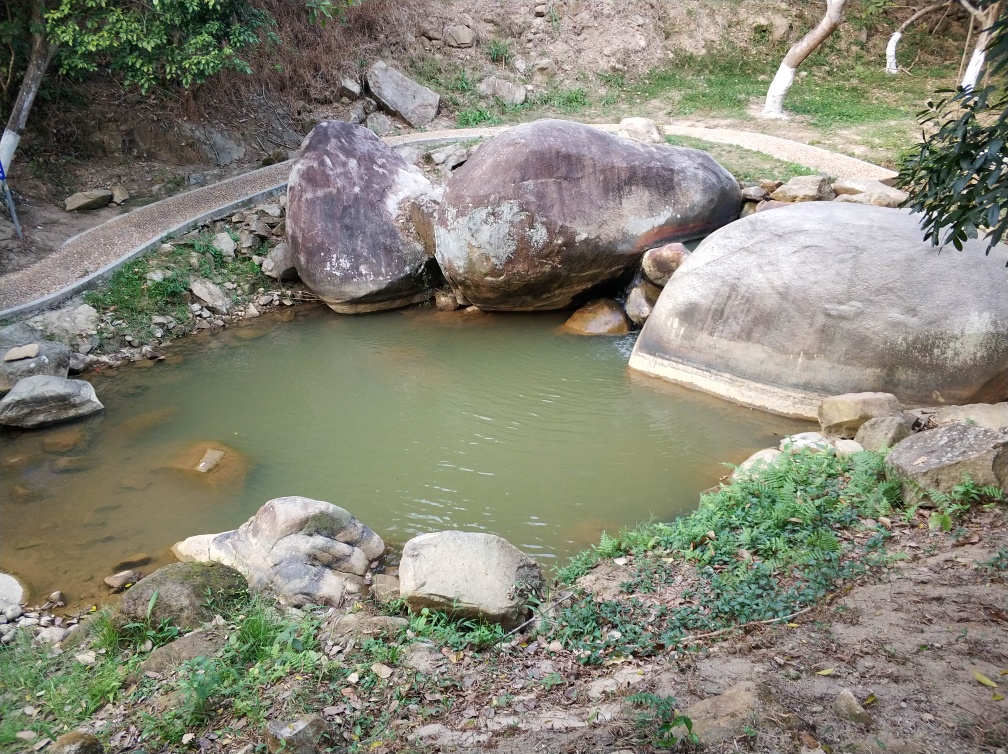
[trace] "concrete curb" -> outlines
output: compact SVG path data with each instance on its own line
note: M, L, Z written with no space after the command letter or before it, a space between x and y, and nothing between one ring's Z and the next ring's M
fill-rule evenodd
M69 239L52 255L54 264L73 255L75 248L86 248L91 237L98 239L121 226L142 225L146 217L156 218L162 210L169 216L181 205L198 203L201 197L221 192L236 184L256 183L265 178L268 185L257 191L220 204L175 224L151 230L151 235L121 256L58 290L0 311L0 321L23 317L51 308L107 279L119 268L138 256L157 247L167 239L184 233L202 224L222 218L238 210L261 202L284 191L288 180L275 182L278 177L289 175L292 160L236 176L216 184L163 199L114 218ZM754 132L702 128L687 124L672 124L661 127L665 135L684 135L718 143L732 144L794 162L840 177L882 178L896 175L891 171L851 157L830 152L824 149ZM412 134L384 139L391 146L431 145L491 137L512 126L499 126ZM618 131L617 124L588 124L611 133ZM12 275L30 272L33 266Z

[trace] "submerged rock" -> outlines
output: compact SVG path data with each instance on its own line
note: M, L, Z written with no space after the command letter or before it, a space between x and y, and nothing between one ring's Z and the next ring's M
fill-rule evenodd
M335 311L342 313L359 313L395 308L423 301L431 296L430 284L436 281L436 271L428 268L429 259L412 220L412 203L433 190L422 173L366 129L345 122L329 121L317 125L305 140L290 177L287 225L288 242L298 274L307 286Z
M194 536L174 545L171 552L181 561L216 562L233 567L245 575L252 590L269 589L291 604L322 604L340 606L346 593L361 593L364 588L364 577L371 563L385 551L384 543L378 535L343 509L329 503L302 497L284 497L269 501L251 518L236 530L215 534Z
M859 392L888 392L908 406L1002 400L1008 393L1008 272L1008 247L999 244L987 256L983 243L968 242L961 253L936 249L923 239L917 218L907 211L827 202L809 202L744 218L709 235L672 277L642 331L630 359L631 368L779 414L814 419L821 401L827 396Z
M102 411L104 406L97 398L93 386L88 382L47 375L37 375L21 379L0 402L0 425L32 428L85 417Z
M528 616L528 595L539 593L544 584L541 568L537 563L501 537L492 534L445 531L420 535L408 541L404 547L399 572L401 597L414 612L428 606L460 617L480 619L510 628L517 626Z
M580 335L622 335L631 331L631 323L623 309L617 301L610 299L600 299L588 303L573 313L562 326L565 331Z
M436 257L446 278L481 310L546 310L567 308L591 289L615 280L636 265L646 249L669 242L700 237L738 217L741 194L736 180L706 153L664 145L647 144L619 138L589 126L558 120L545 120L512 128L482 145L451 177L435 221Z

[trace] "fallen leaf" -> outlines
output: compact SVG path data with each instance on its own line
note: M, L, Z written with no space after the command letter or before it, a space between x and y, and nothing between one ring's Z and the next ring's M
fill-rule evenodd
M801 624L793 623L787 623L786 626L790 628L799 628Z
M835 668L831 667L815 672L817 675L826 676L831 675L835 672Z
M992 694L992 701L1002 701L1004 698L1004 696L996 692Z
M871 694L864 700L863 704L866 706L872 705L878 701L875 694Z
M993 688L998 688L998 685L989 678L983 674L976 670L974 670L974 676L977 681L983 685Z

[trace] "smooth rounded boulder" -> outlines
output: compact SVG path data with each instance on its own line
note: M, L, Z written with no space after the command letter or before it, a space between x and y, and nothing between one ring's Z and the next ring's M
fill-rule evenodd
M986 245L972 240L960 251L935 248L925 241L917 217L904 210L828 202L809 202L747 217L713 233L699 245L666 285L636 344L630 360L631 369L703 390L742 404L784 415L814 420L823 398L846 393L890 392L905 406L1002 401L1008 393L1008 272L1008 246L998 245L985 255Z
M396 308L427 300L432 294L430 287L436 275L411 219L411 203L433 189L423 174L366 128L340 121L326 121L316 126L306 138L290 174L286 223L288 244L297 273L303 282L331 308L340 313L361 313Z
M668 243L701 237L739 217L741 194L737 181L707 154L697 150L643 143L621 138L586 125L557 120L544 120L508 129L480 147L467 162L452 174L435 219L436 257L445 277L473 304L484 310L521 311L567 309L591 290L617 279L637 264L645 250Z

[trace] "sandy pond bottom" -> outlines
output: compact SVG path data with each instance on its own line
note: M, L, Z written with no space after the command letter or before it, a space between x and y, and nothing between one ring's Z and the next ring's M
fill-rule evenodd
M580 338L558 332L565 315L496 315L416 309L359 317L338 316L321 307L303 307L292 323L270 318L167 348L170 359L90 376L107 410L98 418L46 430L0 433L0 569L20 576L36 599L61 588L74 603L102 600L107 592L101 582L119 560L139 550L155 558L145 571L172 560L167 548L186 536L235 528L272 497L300 494L342 505L392 543L401 543L418 533L451 528L499 533L548 565L597 541L599 534L654 517L665 521L693 508L701 491L717 483L727 470L721 462L736 461L807 426L746 409L628 372L626 365L634 335L613 339ZM221 468L207 475L191 470L208 446L231 448Z

